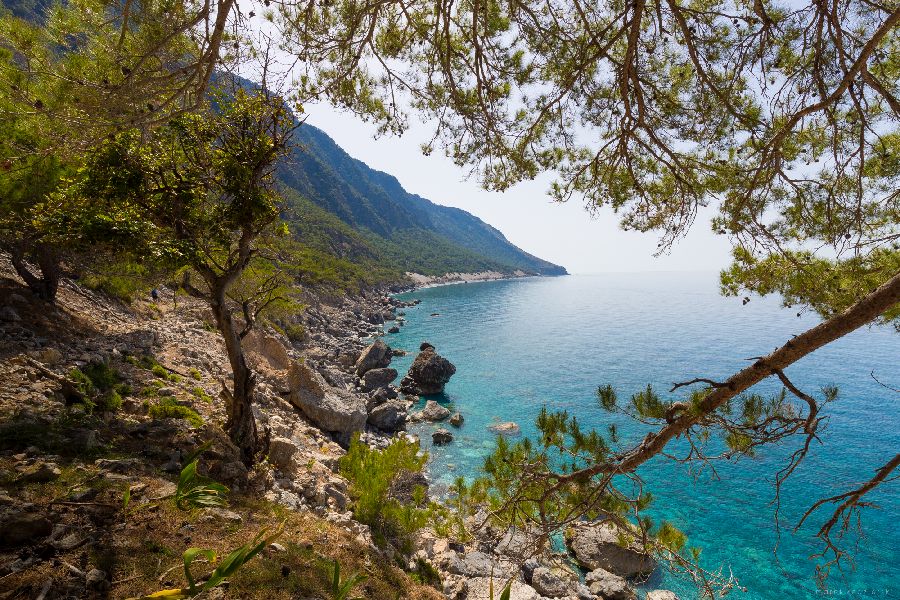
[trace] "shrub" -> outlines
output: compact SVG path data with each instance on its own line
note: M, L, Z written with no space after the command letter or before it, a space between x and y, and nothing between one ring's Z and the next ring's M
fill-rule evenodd
M167 418L182 419L186 420L194 427L199 427L203 425L203 419L196 411L189 407L178 403L177 399L170 397L160 398L158 402L148 405L148 412L152 419L163 419Z
M383 450L371 449L356 436L351 443L349 451L340 461L340 471L350 482L350 493L353 503L354 517L359 521L369 525L376 536L400 546L404 550L409 549L412 534L432 522L444 522L448 516L446 508L435 503L427 501L425 487L416 485L412 494L412 502L402 502L390 495L391 485L400 477L408 474L421 472L427 461L427 454L419 454L418 444L399 437Z
M120 383L120 377L118 371L111 367L105 362L91 362L80 369L76 368L69 372L69 378L75 383L83 397L85 407L90 411L96 410L102 412L114 412L122 406L122 396L128 396L131 392L130 386Z
M190 376L195 380L201 380L202 376L199 370L195 368L191 368L189 372Z
M201 387L198 386L191 389L191 393L197 398L210 405L213 401L213 398Z

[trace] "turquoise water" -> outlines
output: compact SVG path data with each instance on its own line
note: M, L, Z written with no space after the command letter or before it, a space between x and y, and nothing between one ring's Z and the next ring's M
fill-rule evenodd
M521 424L524 436L534 432L533 420L542 405L571 412L583 423L605 429L610 417L597 406L595 391L599 384L611 383L624 398L650 382L660 390L697 376L721 379L748 364L745 358L764 354L818 321L813 315L780 308L777 299L754 299L748 304L718 295L715 274L617 274L477 283L429 288L401 296L421 299L421 305L406 310L407 325L385 339L394 347L414 351L426 339L458 367L440 402L464 414L465 423L450 446L429 449L431 425L419 426L424 446L432 452L431 473L436 485L448 485L457 475L472 475L494 443L487 427L493 422L511 420ZM656 498L653 517L671 519L690 537L690 544L703 547L702 564L709 569L730 569L747 590L728 597L751 599L794 599L827 596L814 586L815 563L807 558L819 549L811 526L794 535L787 526L777 538L772 509L773 477L789 453L789 447L767 449L758 458L718 465L719 480L706 471L695 477L684 467L658 459L641 470ZM870 375L873 370L881 381L900 387L900 337L887 327L857 331L802 360L786 372L804 390L816 392L824 385L838 384L842 394L829 410L832 417L822 441L784 489L782 508L787 523L803 512L813 500L844 490L847 483L867 479L900 448L900 395L878 384ZM827 595L855 598L900 598L900 545L898 481L870 494L882 509L865 511L855 570L832 574ZM650 585L675 590L683 600L697 597L689 583L665 571L655 576ZM625 442L639 436L638 428L619 422ZM415 355L395 359L393 365L403 374ZM755 390L772 393L780 388L767 381Z

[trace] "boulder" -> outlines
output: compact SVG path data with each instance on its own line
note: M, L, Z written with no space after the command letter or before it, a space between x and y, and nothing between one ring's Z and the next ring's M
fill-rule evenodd
M493 432L503 435L517 435L521 432L519 425L513 422L501 422L488 426L488 429Z
M266 361L271 368L277 370L284 370L290 367L291 359L283 343L275 337L264 333L258 330L252 330L242 342L245 349L257 358L257 363L263 360Z
M361 386L363 390L367 392L386 387L397 378L398 372L392 368L375 368L367 371L362 377Z
M407 417L406 403L399 400L388 400L383 403L373 408L368 415L368 423L381 430L389 433L401 430L405 428Z
M19 315L12 306L6 306L0 307L0 321L13 322L17 322L21 321L21 317Z
M642 549L635 534L624 530L609 522L595 522L591 523L579 523L567 529L565 533L565 543L577 561L583 568L591 570L602 569L620 577L630 578L650 573L656 568L656 561ZM620 538L624 538L625 546L620 543Z
M275 437L270 442L268 456L270 462L283 471L290 471L294 465L294 457L299 448L289 439L281 437Z
M0 546L17 546L34 539L48 536L52 530L52 523L41 514L24 510L20 511L13 509L0 514Z
M51 462L37 461L19 474L17 481L24 483L46 483L56 479L62 474L57 465Z
M468 592L466 596L466 600L494 600L499 597L506 584L506 580L501 577L496 576L494 577L478 577L472 578L467 581ZM517 580L512 580L510 600L540 600L540 595L535 589L528 585ZM490 592L492 586L494 593L494 599L491 599Z
M464 417L459 412L455 412L450 416L449 421L450 425L456 427L460 427L464 421Z
M392 326L388 329L388 333L392 334L396 334L400 332L400 328L399 327L395 325L396 326Z
M674 592L667 590L654 590L647 593L646 600L679 600L678 596Z
M585 582L588 586L591 592L607 600L636 600L637 597L634 591L623 577L618 576L603 569L598 568L587 574L585 578Z
M356 375L361 376L371 369L382 368L387 367L390 363L392 357L392 353L391 349L384 341L379 339L362 351L356 362Z
M289 401L322 430L343 434L347 440L350 434L364 429L367 417L364 399L340 388L329 388L321 375L308 366L298 362L293 362L288 374Z
M426 347L415 359L407 374L401 382L401 390L409 394L429 395L443 393L445 385L456 371L456 367L451 362L437 354L433 347Z
M424 408L417 414L418 420L425 421L436 422L446 420L450 415L450 411L435 401L431 400L428 400Z
M447 444L452 442L453 438L452 433L445 429L441 428L432 433L432 438L433 444L438 446Z
M543 596L551 598L557 598L569 596L573 582L571 582L544 566L535 568L532 574L531 585L537 592Z

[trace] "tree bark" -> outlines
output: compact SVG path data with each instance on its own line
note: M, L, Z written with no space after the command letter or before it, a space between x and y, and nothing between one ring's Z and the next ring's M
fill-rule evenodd
M33 251L34 259L41 276L35 275L26 262L26 242L20 242L11 246L11 262L18 275L23 279L31 291L38 297L49 302L54 303L58 290L61 270L59 254L51 248L43 244L35 244Z
M251 466L260 448L255 420L252 409L256 377L247 364L240 337L235 327L231 312L227 309L225 293L227 286L223 281L211 282L209 300L218 328L223 336L229 361L233 375L232 391L224 390L227 418L225 429L230 438L241 451L241 458L245 465Z

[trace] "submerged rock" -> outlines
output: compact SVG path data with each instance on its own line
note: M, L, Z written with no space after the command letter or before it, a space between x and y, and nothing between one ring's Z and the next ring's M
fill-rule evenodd
M521 432L519 425L513 422L501 422L488 426L488 429L493 432L504 435L517 435Z
M368 371L374 369L387 367L391 363L392 353L391 349L383 340L379 339L363 350L356 362L356 374L361 377Z
M449 423L455 427L459 427L464 423L464 418L461 413L457 412L451 415L449 419Z
M445 385L456 371L456 367L448 360L437 354L434 348L423 343L424 348L415 359L408 372L401 382L401 391L410 394L426 395L443 393Z
M445 429L441 428L432 433L432 440L434 444L439 446L447 444L452 442L453 438L451 432Z
M656 568L656 561L643 550L634 534L626 531L609 522L597 522L593 523L577 523L565 531L565 543L578 563L584 568L592 570L602 569L620 577L630 578L650 573ZM626 546L620 545L621 537L626 542Z

